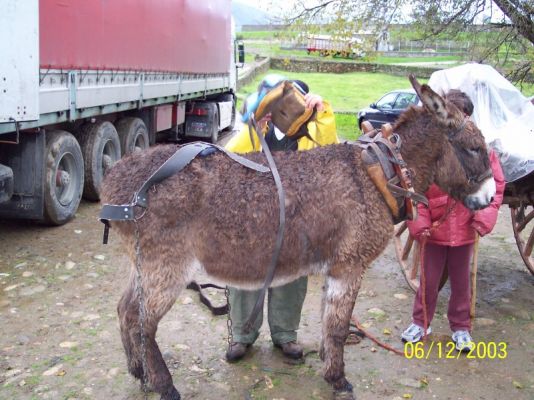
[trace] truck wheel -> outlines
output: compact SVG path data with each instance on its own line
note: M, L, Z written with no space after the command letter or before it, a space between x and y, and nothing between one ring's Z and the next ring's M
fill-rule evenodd
M44 193L44 219L47 224L54 225L61 225L72 219L76 212L81 199L84 183L84 165L82 153L79 145L75 137L69 132L57 130L46 132L45 174Z
M214 111L212 121L212 132L210 141L214 144L218 141L219 118L219 116L218 108L215 104Z
M144 122L140 118L130 117L125 117L116 122L115 125L120 141L121 152L122 156L146 149L149 147L149 138L148 131Z
M104 176L114 163L120 159L120 141L115 127L109 121L99 121L95 123L89 123L81 127L79 134L79 140L84 158L85 174L85 182L83 194L84 198L89 200L98 201L100 196L100 187Z
M233 101L232 109L231 120L230 124L227 129L230 133L231 132L234 130L236 118L236 103L237 102Z

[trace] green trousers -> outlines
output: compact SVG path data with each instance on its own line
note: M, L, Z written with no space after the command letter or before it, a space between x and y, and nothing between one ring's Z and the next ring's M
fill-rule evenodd
M303 305L307 289L307 277L302 277L292 282L281 287L270 288L268 291L268 321L270 329L272 341L276 344L281 344L296 340ZM259 330L263 321L263 312L259 313L257 317L252 331L246 335L243 331L243 327L250 315L260 291L249 291L230 288L229 293L230 315L232 322L232 326L233 342L245 343L250 344L254 343L259 335Z

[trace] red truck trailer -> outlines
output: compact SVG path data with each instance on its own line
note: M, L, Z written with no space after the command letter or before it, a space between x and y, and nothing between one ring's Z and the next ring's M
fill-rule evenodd
M242 45L236 53L231 17L231 0L124 0L102 1L72 0L2 0L0 19L0 185L0 216L40 220L57 225L65 223L74 216L82 196L98 201L100 184L107 169L123 155L145 148L159 140L175 141L186 136L196 136L215 142L220 131L233 127L235 117L236 55L243 61Z

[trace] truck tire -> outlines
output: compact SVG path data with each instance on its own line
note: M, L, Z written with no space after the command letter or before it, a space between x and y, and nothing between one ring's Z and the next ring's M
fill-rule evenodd
M95 123L88 123L82 126L78 137L83 155L85 171L85 183L83 193L83 197L89 200L98 201L100 197L100 188L103 178L112 165L120 159L120 140L116 130L112 123L108 121L98 121Z
M214 104L213 111L214 109L212 120L212 130L210 142L214 144L216 144L218 140L219 126L219 114L218 107Z
M115 125L120 141L121 152L122 156L146 149L149 147L149 139L148 130L144 122L140 118L130 117L125 117L116 122Z
M225 94L221 96L221 101L232 101L232 108L231 121L229 126L225 128L226 131L231 132L232 132L235 126L236 114L236 99L234 95L230 94Z
M233 102L231 118L231 122L227 129L230 133L231 132L234 130L236 118L236 101L234 100Z
M84 183L84 165L82 153L79 145L76 139L71 133L65 131L58 130L46 132L45 174L44 191L44 222L50 225L61 225L73 218L78 208L82 195Z

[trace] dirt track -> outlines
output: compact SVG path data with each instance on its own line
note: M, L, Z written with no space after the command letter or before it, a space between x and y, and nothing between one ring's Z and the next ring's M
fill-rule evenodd
M98 204L82 203L75 220L60 228L46 228L27 223L0 221L0 394L0 399L143 399L138 385L127 373L119 334L115 308L128 272L116 235L111 231L109 246L101 245L102 225L97 220ZM522 263L513 240L508 208L503 206L496 231L489 237L481 239L479 262L479 295L474 338L485 343L506 341L508 354L505 359L445 359L433 351L428 360L408 360L376 347L367 339L356 345L347 346L345 353L347 376L354 385L358 399L534 399L534 279ZM224 360L227 333L225 317L212 318L198 301L195 293L188 291L180 295L176 304L160 324L158 340L183 399L331 399L331 390L321 377L321 363L314 352L300 365L288 365L277 349L273 349L266 328L250 354L239 364L229 365ZM354 312L371 332L397 347L401 346L398 336L410 320L412 295L399 271L391 244L388 249L367 274ZM311 278L299 336L307 351L318 350L320 338L319 318L321 279ZM438 314L433 324L434 340L448 340L449 331L446 316L447 286L441 296ZM213 298L222 300L222 295L217 293ZM160 398L151 393L149 399Z

